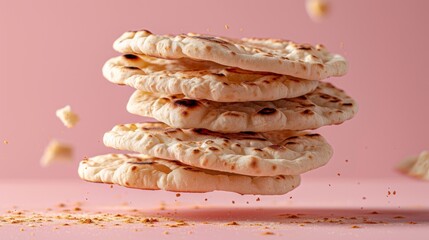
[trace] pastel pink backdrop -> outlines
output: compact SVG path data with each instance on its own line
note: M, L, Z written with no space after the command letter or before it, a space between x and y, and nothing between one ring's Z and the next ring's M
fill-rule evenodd
M339 172L344 177L356 178L397 176L393 169L394 165L406 156L415 155L424 149L428 149L429 116L426 104L429 100L427 70L429 33L427 29L429 1L352 1L338 0L332 1L331 15L324 21L315 24L307 15L302 1L291 0L239 1L192 1L188 0L176 1L40 1L0 1L0 178L77 178L76 170L78 162L82 157L111 152L101 142L103 133L115 124L144 120L126 113L125 106L132 89L113 85L104 80L101 74L102 64L110 57L117 55L112 48L112 42L124 31L146 28L156 33L200 32L236 37L254 36L292 39L300 42L323 43L331 50L343 54L349 60L350 68L347 76L328 80L344 89L359 102L360 111L356 118L339 126L327 127L320 129L335 149L335 155L327 166L306 174L306 178L335 177ZM76 151L74 163L43 168L38 165L44 148L52 137L74 145ZM66 129L55 116L55 110L69 103L82 119L74 129ZM2 144L3 140L7 140L9 144ZM226 23L231 29L224 29Z

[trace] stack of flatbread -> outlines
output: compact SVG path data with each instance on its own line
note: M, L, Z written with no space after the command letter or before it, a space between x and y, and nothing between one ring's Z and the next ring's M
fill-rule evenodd
M136 89L128 102L127 109L130 113L153 118L160 122L131 123L118 125L104 135L104 144L109 147L136 152L138 154L109 154L82 160L79 167L79 177L88 181L119 184L125 187L183 192L233 191L242 194L284 194L299 186L300 174L325 165L333 154L332 148L321 135L307 131L327 125L339 124L353 117L357 111L357 103L342 90L322 80L329 77L345 75L348 65L343 57L329 52L321 45L300 44L286 40L253 38L235 39L194 34L170 35L156 35L146 30L125 33L114 42L114 49L124 54L106 61L102 72L109 81L119 85L127 85Z

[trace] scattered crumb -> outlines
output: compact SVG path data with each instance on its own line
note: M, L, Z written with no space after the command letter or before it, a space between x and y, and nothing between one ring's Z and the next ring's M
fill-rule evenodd
M66 127L71 128L75 126L79 120L79 119L78 115L73 112L72 111L70 106L68 105L56 111L56 115L62 122Z
M391 194L396 195L396 191L392 191L394 192Z
M83 210L79 207L76 207L75 206L74 211L80 211Z
M348 163L350 161L346 159L345 162Z
M341 176L341 174L339 173L337 173L337 176Z
M230 222L225 225L232 226L239 225L237 222L233 221L234 222Z
M163 234L168 235L169 235L169 232L168 231L164 231Z
M113 185L110 185L110 188L113 188Z
M306 0L306 9L308 14L314 21L318 21L326 17L328 13L330 8L327 0Z
M411 221L409 222L407 223L409 224L418 224L415 222Z
M256 201L260 201L260 200L259 196L256 200Z
M8 140L5 140L2 142L6 145L9 143Z
M180 193L175 193L177 194L174 196L179 197L182 195Z
M229 30L227 29L229 29L229 25L226 24L224 25L225 29Z
M62 203L60 203L57 205L59 208L63 208L66 207L66 204Z
M86 219L81 219L79 222L83 224L88 224L95 223L89 218L84 218Z
M393 218L398 219L402 219L406 217L402 216L394 216Z
M232 204L235 204L235 201L232 201Z
M362 228L360 226L354 225L352 226L350 227L352 228Z
M21 233L22 232L26 230L24 228L20 228Z
M246 204L249 204L249 201L246 201Z
M61 143L60 142L56 140L52 140L47 146L41 159L41 165L45 167L55 162L64 161L68 162L72 161L73 153L73 149L71 146Z
M263 232L262 235L275 235L274 232L266 231L267 232Z
M367 198L366 197L362 197L362 200L366 200Z
M369 214L380 214L378 213L380 212L374 211Z
M204 201L208 201L207 197L206 199L205 197Z
M290 196L289 199L292 199L294 197Z

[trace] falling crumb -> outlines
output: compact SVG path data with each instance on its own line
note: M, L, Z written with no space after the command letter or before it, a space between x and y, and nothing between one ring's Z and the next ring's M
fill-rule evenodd
M70 106L68 105L56 111L56 115L62 122L67 128L71 128L75 126L79 120L79 119L78 115L73 112L72 111Z
M73 153L73 149L71 146L61 143L60 142L56 140L52 140L47 146L41 159L41 165L45 167L52 164L52 163L62 161L70 162L72 161Z
M267 232L263 232L262 235L275 235L274 232L266 231Z
M225 29L229 30L227 29L229 29L229 25L226 24L224 25Z
M3 142L6 146L9 142L7 140L4 140Z
M327 16L327 15L329 11L329 5L327 0L306 0L306 9L308 14L313 20L318 21Z
M182 195L180 193L175 193L177 194L174 196L179 197Z
M225 225L232 226L239 225L237 222L233 221L234 222L230 222Z
M360 226L354 225L352 226L350 227L352 228L362 228Z
M260 201L260 200L259 196L256 200L256 201Z

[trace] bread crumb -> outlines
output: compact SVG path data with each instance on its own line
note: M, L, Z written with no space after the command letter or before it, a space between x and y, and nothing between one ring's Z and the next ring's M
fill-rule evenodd
M352 228L362 228L360 226L354 225L352 226L350 227Z
M45 149L44 153L40 161L41 165L45 167L50 165L55 162L63 161L70 162L72 161L73 153L73 148L69 145L64 144L56 140L52 140Z
M397 167L398 170L403 173L409 176L417 178L423 180L429 180L429 152L427 151L422 151L419 156L413 157L408 158L401 162ZM395 193L396 195L396 191L394 191Z
M164 231L163 234L168 235L169 235L169 232L168 231Z
M234 226L239 225L237 222L233 221L226 224L228 226Z
M266 231L267 232L263 232L262 235L275 235L274 232Z
M94 222L89 218L83 218L85 219L81 219L79 222L83 224L90 224Z
M176 193L176 197L180 197L182 195L180 193Z
M256 201L260 201L260 200L259 196L256 200Z
M9 143L8 140L5 140L2 142L6 145Z
M326 17L328 14L330 8L327 0L306 0L306 9L308 14L314 21L318 21Z
M79 119L78 115L73 112L72 111L70 106L68 105L66 105L66 106L56 111L56 115L62 122L67 128L71 128L75 126L79 120Z
M227 29L229 29L229 25L226 24L224 25L225 29L229 30Z

